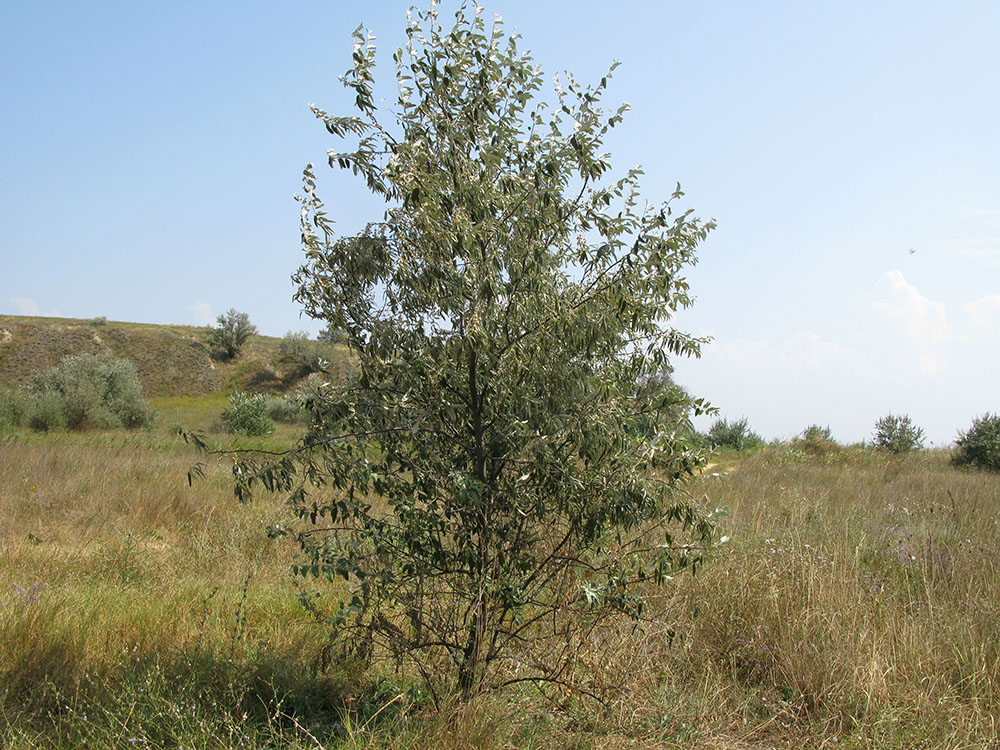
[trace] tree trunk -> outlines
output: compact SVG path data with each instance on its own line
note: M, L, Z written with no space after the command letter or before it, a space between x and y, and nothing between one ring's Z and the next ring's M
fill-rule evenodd
M481 662L488 608L485 593L481 592L467 637L467 643L459 670L457 686L463 701L467 701L474 694L480 683L484 665Z

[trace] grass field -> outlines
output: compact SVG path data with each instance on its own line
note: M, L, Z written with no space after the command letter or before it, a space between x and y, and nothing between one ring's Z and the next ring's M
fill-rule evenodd
M325 631L298 605L296 584L287 571L293 550L267 538L265 528L284 516L278 497L243 508L233 500L227 465L209 464L205 479L189 488L185 472L199 457L167 430L170 419L210 425L222 403L209 397L192 403L161 401L161 427L144 432L9 434L0 439L0 745L6 748L140 747L449 748L767 748L972 748L1000 746L1000 528L1000 476L955 470L943 451L893 457L864 450L835 448L813 453L789 446L742 456L724 456L690 487L718 515L720 546L697 576L680 575L659 593L649 621L606 628L581 647L581 680L613 698L603 705L577 694L513 689L435 711L422 697L419 681L385 663L367 671L324 659Z

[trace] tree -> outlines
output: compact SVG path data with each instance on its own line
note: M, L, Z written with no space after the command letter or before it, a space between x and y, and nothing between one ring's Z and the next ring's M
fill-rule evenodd
M330 343L310 339L305 331L294 332L288 331L279 344L275 362L281 369L285 382L295 382L311 374L323 372L329 365L335 353Z
M641 426L641 432L650 437L660 431L677 432L693 437L698 437L691 419L693 401L688 392L674 381L672 364L666 363L652 374L644 375L636 385L635 397L641 400L651 391L661 393L664 398L662 408L646 415L645 424Z
M764 439L750 428L748 418L742 417L741 419L730 422L724 419L717 419L711 426L707 434L708 443L713 447L728 447L740 451L762 447Z
M305 556L297 573L345 582L343 600L327 617L363 656L380 647L415 664L435 692L446 674L462 696L522 680L571 681L574 643L607 616L641 617L648 585L665 582L676 567L697 565L712 526L676 488L704 460L679 432L646 429L657 414L708 408L660 377L671 356L698 355L701 341L670 327L671 315L692 302L683 269L695 261L695 248L713 226L673 207L682 195L679 187L668 202L653 208L639 199L639 168L613 180L602 143L628 107L604 115L598 106L609 79L585 88L568 76L552 111L536 101L543 74L496 19L488 29L480 9L458 11L453 29L443 28L433 9L413 14L406 49L395 52L399 100L387 119L374 102L375 37L356 30L353 65L342 79L354 95L357 115L344 118L313 109L331 135L358 139L355 148L329 155L329 165L352 171L389 204L384 217L356 236L338 237L317 192L313 166L305 168L300 225L306 261L294 277L305 311L345 334L357 371L345 384L320 389L307 399L313 426L294 452L236 461L237 495L246 500L258 485L286 493L297 520L274 533L293 535Z
M321 342L335 344L342 344L346 342L346 336L345 332L328 324L317 335L317 340Z
M960 433L956 441L957 450L953 456L953 463L958 466L971 466L983 469L1000 472L1000 414L986 413L973 419L972 425L965 431Z
M875 448L887 450L894 453L901 454L920 449L923 443L924 433L923 429L914 425L908 415L897 416L890 413L876 421L872 442Z
M259 331L250 321L248 314L230 308L225 314L218 316L216 328L209 328L208 335L208 341L214 357L218 359L230 360L236 357L242 350L247 341Z

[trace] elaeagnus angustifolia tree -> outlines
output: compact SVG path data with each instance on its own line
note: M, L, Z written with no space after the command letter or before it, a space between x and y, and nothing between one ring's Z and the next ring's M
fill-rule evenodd
M394 53L399 95L391 109L375 103L375 37L357 29L351 69L341 78L354 96L356 113L340 117L312 108L329 133L352 144L329 155L329 165L351 171L388 204L383 217L355 236L338 236L318 194L312 165L305 168L300 231L306 259L294 278L304 310L342 333L353 357L354 376L310 393L311 428L298 447L286 454L237 462L237 494L246 499L257 484L286 493L296 519L274 533L293 535L305 556L296 572L340 582L331 590L341 603L325 614L347 644L366 655L388 654L415 664L436 692L447 678L462 697L521 680L572 681L573 644L603 617L643 616L643 596L679 566L697 564L711 526L677 486L701 461L673 416L651 431L651 417L706 408L661 376L673 355L698 355L701 341L671 327L674 312L692 303L683 269L695 261L695 248L713 225L671 208L682 192L654 207L639 198L639 168L613 178L602 144L628 107L606 114L599 107L608 79L586 88L566 74L550 108L537 100L543 73L496 19L487 25L481 9L462 6L451 29L440 24L435 6L410 16L406 47Z

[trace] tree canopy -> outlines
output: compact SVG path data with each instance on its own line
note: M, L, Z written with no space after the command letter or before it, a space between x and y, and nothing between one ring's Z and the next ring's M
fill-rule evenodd
M251 322L248 314L231 308L217 317L217 327L209 327L207 334L208 343L213 355L219 359L230 360L239 355L250 338L258 334L258 329Z
M642 617L647 585L666 582L675 567L697 563L711 526L678 487L702 459L679 428L685 414L708 407L663 377L672 356L697 355L701 341L672 327L672 315L692 302L683 269L695 262L695 248L714 225L675 208L681 189L655 207L640 199L639 168L614 177L603 143L629 107L606 113L600 107L611 73L594 86L581 86L568 74L557 79L554 106L538 100L544 74L497 18L488 25L480 8L458 10L453 26L443 26L434 6L409 17L406 46L394 54L399 95L391 109L375 103L375 37L359 28L354 35L353 65L341 79L354 96L355 115L337 116L312 108L329 133L352 143L329 153L329 165L353 172L388 203L384 215L355 236L339 236L320 198L313 165L305 169L300 231L306 259L294 278L306 313L342 332L357 366L349 381L313 391L308 401L313 427L289 454L237 462L237 493L246 500L257 485L286 493L296 520L274 533L294 535L305 555L297 572L338 582L339 605L324 614L361 656L389 653L412 661L434 689L447 674L462 695L522 680L571 681L574 642L605 617Z

